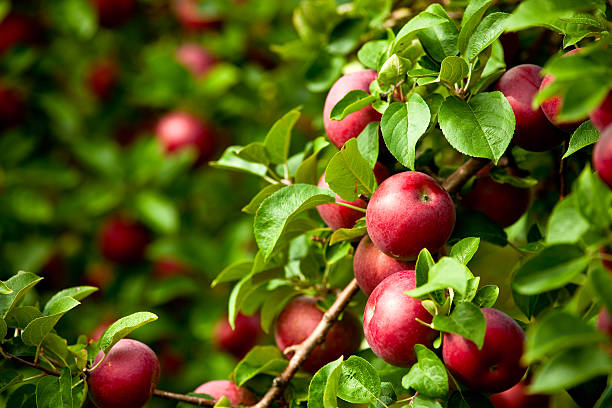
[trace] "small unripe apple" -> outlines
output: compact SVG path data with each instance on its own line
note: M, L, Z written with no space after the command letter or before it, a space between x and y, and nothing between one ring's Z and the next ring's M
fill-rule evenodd
M363 334L358 319L348 310L343 313L342 320L335 322L328 332L322 344L317 345L301 368L310 373L314 373L324 365L342 356L346 357L357 352L359 348ZM275 329L275 341L281 352L291 346L300 344L313 332L323 317L324 312L317 307L317 299L309 297L298 297L287 304L277 319ZM289 359L293 354L292 352L284 356Z
M110 28L118 26L126 22L133 14L136 4L136 0L92 0L93 4L96 8L100 25Z
M531 197L531 193L529 189L525 188L520 188L507 183L500 183L496 181L490 176L488 171L484 172L480 171L478 174L472 188L465 196L463 202L465 207L481 212L485 214L503 228L507 227L515 223L528 209Z
M205 383L196 388L193 392L210 395L217 401L224 397L226 397L233 406L249 406L257 403L257 399L251 391L243 387L239 387L233 382L225 380L213 380Z
M238 359L242 359L257 343L262 334L260 323L260 319L258 315L248 316L238 313L235 320L235 328L231 329L227 316L223 316L215 325L213 333L213 341L216 347L233 355Z
M99 234L99 242L102 255L110 261L123 264L135 262L142 260L150 240L149 233L145 227L135 221L123 216L115 216L106 220L101 227Z
M546 408L550 406L550 396L542 394L528 394L527 389L528 385L522 381L511 388L503 392L491 395L489 399L494 404L495 408Z
M173 10L178 20L185 29L192 30L200 30L210 28L214 28L218 26L220 22L219 17L211 15L199 9L200 5L199 0L173 0Z
M525 373L526 369L520 362L524 349L525 335L520 326L510 317L501 311L490 308L482 308L482 312L486 320L486 329L483 347L479 350L474 342L456 334L445 333L443 343L443 357L445 365L457 381L476 391L487 393L498 393L509 389L518 383Z
M98 61L91 66L87 74L87 82L90 90L99 100L106 100L111 97L115 89L118 80L119 70L116 63L109 59L108 59Z
M0 83L0 130L6 128L19 124L23 119L25 115L25 104L23 98L15 90Z
M205 161L211 158L215 151L216 145L214 132L209 125L197 117L189 113L181 111L175 111L164 116L158 121L155 131L159 142L167 154L171 154L179 151L184 148L191 147L195 148L198 152L200 162Z
M533 109L532 102L535 95L539 90L542 80L540 75L542 68L536 65L524 64L512 68L502 75L495 88L503 93L513 109L516 121L516 125L513 142L524 149L532 151L545 151L557 146L563 141L563 137L557 129L548 121L541 108Z
M336 204L324 204L317 206L317 211L325 223L334 231L343 228L352 228L357 220L364 216L364 213L347 207ZM377 162L373 170L377 183L381 183L390 176L389 169ZM366 203L361 198L350 202L343 199L336 193L336 202L348 204L361 208L366 208ZM319 180L318 187L330 189L325 179L325 172Z
M612 92L610 92L603 101L597 108L590 112L589 117L593 124L598 130L603 131L608 125L612 123Z
M413 270L404 270L393 274L386 278L377 286L369 297L364 311L363 326L365 337L373 352L389 364L408 367L416 362L414 346L419 343L430 348L437 336L437 332L421 323L417 319L430 324L433 316L423 308L420 300L411 297L404 293L415 288L415 274Z
M386 254L395 258L405 260L415 259L421 249L426 248L431 252L437 252L449 238L455 225L456 214L453 202L448 193L432 178L426 174L414 171L406 171L392 176L383 182L373 194L368 205L366 216L367 231L373 243Z
M375 246L366 234L361 240L355 252L353 264L354 270L354 275L362 291L369 296L376 287L387 277L399 271L415 269L415 262L403 262L386 255Z
M18 44L30 43L36 41L39 35L40 28L38 23L34 20L24 15L12 12L5 17L0 22L0 55Z
M213 68L217 61L210 53L209 51L200 45L193 43L185 43L177 48L176 55L179 62L183 65L196 77L203 76Z
M120 339L111 349L102 363L91 371L87 381L91 399L98 408L139 408L144 406L151 397L159 379L160 367L156 354L145 344L135 340L127 339ZM94 362L94 367L102 358L104 354L101 350Z
M593 152L592 163L593 161L593 166L599 177L612 189L612 126L607 126L601 133L599 139L596 143Z
M369 92L369 84L377 78L377 72L374 70L363 70L347 74L338 79L331 88L326 98L324 106L323 117L324 126L327 134L330 140L336 147L341 148L347 140L358 136L369 123L376 121L380 121L382 115L370 106L365 107L358 111L352 113L340 121L330 120L330 114L334 106L348 93L353 90L361 90Z
M548 99L541 104L541 108L545 115L551 123L559 128L568 132L574 132L584 120L574 121L575 122L560 121L557 117L561 110L563 103L563 98L558 95ZM541 91L554 82L554 75L548 74L543 79L540 86ZM573 55L581 51L581 49L577 48L564 54L564 56L568 56Z

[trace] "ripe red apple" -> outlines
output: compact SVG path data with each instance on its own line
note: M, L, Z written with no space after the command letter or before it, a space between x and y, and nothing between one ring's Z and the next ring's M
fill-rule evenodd
M336 322L328 332L323 343L316 347L304 363L301 368L307 372L314 373L324 365L343 356L347 357L352 354L356 353L359 349L362 337L362 331L358 319L348 310L343 313L343 319ZM288 347L302 343L314 330L321 320L324 314L317 305L317 299L309 297L299 297L287 304L277 319L275 330L275 339L277 345L282 352ZM289 359L294 353L290 353L284 357Z
M423 248L427 248L432 253L438 251L449 238L454 227L456 216L454 205L450 196L435 180L426 174L414 171L406 171L392 176L383 182L372 196L368 205L366 216L367 231L373 243L387 255L404 260L414 259Z
M233 406L250 406L257 403L257 398L251 391L243 387L239 387L233 382L225 380L216 380L204 383L195 389L194 393L200 393L209 395L217 401L223 397L227 398Z
M199 0L173 0L173 9L176 16L185 29L192 30L199 30L217 27L220 23L219 17L210 15L204 11L200 10L200 4Z
M335 204L324 204L317 206L317 211L325 223L334 231L341 228L352 228L358 219L364 216L364 213L350 208ZM381 183L390 176L389 169L377 162L373 170L378 184ZM336 202L348 204L365 209L366 205L365 201L359 199L350 202L343 199L336 193ZM325 172L319 180L318 187L329 189L329 185L325 182Z
M118 79L119 73L119 69L116 63L112 60L108 59L104 59L96 62L90 67L87 76L87 84L92 93L100 100L106 100L111 97L115 89Z
M362 291L369 296L372 292L384 279L393 274L400 271L414 269L416 263L412 262L402 262L386 255L375 246L366 234L361 240L355 252L353 265L354 269L354 275Z
M593 161L593 166L599 177L612 189L612 126L609 126L601 132L599 139L596 143L593 152L592 163Z
M198 44L192 43L185 43L177 48L176 53L178 61L182 64L196 77L202 76L211 70L217 62L207 49Z
M2 54L17 44L30 43L36 41L39 36L40 27L36 21L26 16L12 12L0 21L0 56Z
M214 328L213 335L213 341L216 347L233 355L238 359L242 359L257 343L262 334L259 315L247 316L240 313L236 316L235 323L235 329L231 328L226 315L218 320Z
M463 202L465 207L481 212L485 214L503 228L507 227L515 223L527 210L529 206L531 195L531 191L526 188L519 188L507 183L499 183L489 176L489 172L487 168L486 171L479 172L471 190L465 196Z
M364 311L363 326L365 337L373 352L388 363L397 366L409 366L415 363L414 345L420 344L430 348L437 336L437 332L417 321L419 319L427 323L431 323L433 317L423 307L420 300L411 297L404 292L415 289L415 274L413 270L404 270L390 275L377 286L369 297Z
M135 340L123 339L114 345L102 363L91 372L88 379L90 397L98 408L138 408L144 406L151 397L159 379L160 367L156 354L145 344ZM102 358L104 352L100 351L94 362L94 367Z
M123 216L115 216L108 219L102 224L99 234L99 243L101 252L104 257L113 262L125 264L140 261L144 256L146 248L150 240L149 233L145 227L135 221Z
M100 25L110 28L118 26L126 22L132 15L135 9L136 4L136 0L92 0L94 6L97 12Z
M554 126L548 121L541 108L532 109L532 101L540 86L542 79L540 75L542 68L536 65L524 64L513 67L504 74L497 83L496 89L504 94L513 109L516 121L516 126L513 140L515 144L527 150L534 151L546 151L560 144L563 140L562 136Z
M25 115L25 104L22 97L13 89L6 86L0 83L0 130L16 125L22 121Z
M578 128L578 127L584 120L573 122L561 121L557 119L557 116L560 112L562 107L563 101L562 97L557 95L550 98L542 103L541 106L542 111L551 123L559 128L568 132L572 132ZM548 74L543 79L540 86L540 90L544 89L554 81L554 75ZM581 49L577 48L564 54L564 56L568 56L573 55L581 51Z
M590 112L589 117L593 124L598 130L603 131L612 121L612 92L610 92L603 101L597 108Z
M522 366L520 361L524 348L525 336L523 330L514 320L504 313L498 310L490 308L482 308L486 321L486 329L483 347L479 350L473 342L457 334L445 333L443 341L443 358L446 366L456 380L474 390L485 393L498 393L509 389L518 383L525 373L526 368Z
M612 318L607 310L604 306L600 312L598 316L597 324L597 328L602 332L608 335L608 336L612 336Z
M215 137L214 132L209 125L195 116L189 113L181 111L177 111L166 114L158 121L155 131L159 142L167 154L171 154L187 147L192 147L198 150L199 156L199 161L206 161L211 158L215 151Z
M542 394L527 394L527 384L522 381L511 388L503 392L491 395L489 399L494 404L495 408L546 408L550 406L550 396Z
M330 140L336 147L341 148L347 140L358 136L369 123L376 121L380 121L382 115L370 106L365 107L360 110L349 115L340 121L330 120L330 114L334 106L351 90L361 90L369 92L369 84L377 78L377 72L374 70L361 70L343 76L337 80L331 88L326 98L324 106L323 117L324 126L327 134Z

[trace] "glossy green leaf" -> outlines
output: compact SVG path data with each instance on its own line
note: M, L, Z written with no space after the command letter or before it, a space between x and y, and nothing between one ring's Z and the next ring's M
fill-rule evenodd
M469 72L469 67L463 58L455 56L448 56L442 61L439 75L439 79L449 84L454 84L460 82L464 78L468 76Z
M572 134L570 139L568 148L566 152L563 157L564 159L581 149L585 147L595 143L599 139L600 133L594 126L590 120L581 124Z
M11 369L4 368L4 369L0 371L0 392L4 392L8 388L13 385L19 383L23 378L23 374Z
M443 332L454 333L474 342L480 350L483 346L486 328L486 320L481 310L477 306L470 302L460 302L455 307L452 313L448 316L438 315L433 317L433 325L435 329Z
M107 328L99 339L97 343L101 350L106 354L118 341L127 336L134 330L157 319L157 315L149 312L137 312L124 317L116 321Z
M264 373L271 375L278 375L284 370L288 362L282 355L278 348L273 346L256 346L238 363L233 372L234 382L240 386L244 385L247 381L259 374Z
M48 315L50 310L53 308L55 303L62 298L67 296L79 301L87 297L98 290L98 289L92 286L78 286L76 287L68 288L60 291L50 298L45 305L43 310L43 314Z
M567 196L555 206L549 219L547 228L546 241L549 244L568 243L572 244L578 242L582 237L590 228L590 224L582 215L579 210L575 194L571 194Z
M395 86L405 77L406 73L412 66L412 62L408 59L401 57L396 54L393 54L385 61L379 71L377 80L380 88L384 90L389 89L390 86Z
M291 139L291 132L297 121L301 115L300 108L296 108L287 113L280 119L276 121L266 136L264 141L264 145L271 162L278 164L284 163L288 159Z
M216 161L210 162L210 166L222 169L233 170L253 174L261 177L267 173L267 169L264 165L247 161L238 157L235 153L241 149L241 146L229 146L224 152L220 158Z
M393 48L393 50L401 50L407 47L411 42L419 31L439 24L448 23L447 19L427 10L420 13L407 22L397 34Z
M484 14L494 0L471 0L467 6L464 12L461 23L461 29L457 39L459 49L461 53L465 53L472 34L480 22Z
M348 402L355 403L366 403L373 402L380 396L381 390L381 383L379 375L373 366L363 358L356 356L350 356L341 366L341 375L337 392L338 397Z
M443 257L434 266L429 269L428 275L429 275L427 283L407 292L407 294L413 297L419 297L434 291L448 288L452 288L462 294L466 292L467 288L467 283L473 276L467 268L455 258Z
M474 297L471 302L475 305L480 308L490 308L495 304L497 299L499 295L499 287L495 285L486 285L479 289L476 293Z
M380 122L370 122L358 136L357 139L358 148L361 155L367 161L371 168L374 168L378 158L379 150L379 130Z
M465 53L468 60L473 61L477 56L494 42L504 31L506 22L510 15L506 13L497 12L487 15L480 23L469 38L467 48Z
M18 274L11 277L4 283L14 292L0 295L0 317L5 317L11 310L14 307L18 304L26 293L35 285L43 279L43 278L28 272L20 271Z
M343 199L350 202L356 200L362 193L370 197L376 188L377 184L373 171L369 164L360 154L357 140L353 138L348 140L344 145L341 150L334 155L330 161L325 171L325 180L331 189Z
M331 236L329 245L332 246L340 242L351 241L358 239L362 237L367 234L367 229L365 225L357 225L350 229L345 228L341 228L333 232Z
M363 90L351 90L341 99L335 104L330 113L330 120L342 120L350 114L356 112L369 105L376 99L376 97Z
M262 306L260 316L260 323L263 330L268 333L276 317L282 310L287 303L294 297L300 293L295 288L288 286L284 286L274 290Z
M339 382L342 372L343 357L341 356L336 360L329 363L317 371L311 380L308 391L308 408L337 408L337 397Z
M407 389L411 388L417 391L419 395L432 398L443 398L448 394L449 388L449 381L445 366L435 353L422 345L416 344L414 348L418 362L412 366L409 372L402 379L402 386Z
M31 321L26 327L21 334L21 338L25 345L37 346L41 344L46 336L54 327L63 315L80 304L80 302L71 297L68 296L55 300L45 315L37 318Z
M450 256L455 258L459 260L462 264L467 265L472 258L475 254L478 249L480 242L480 238L469 237L471 238L465 238L453 245L450 252Z
M385 54L387 49L389 45L389 41L385 40L375 40L366 42L359 50L357 54L359 61L363 64L365 68L374 69L378 69L380 61Z
M262 202L268 197L285 186L284 184L272 184L265 187L257 193L257 194L246 206L242 208L242 211L248 214L254 215L257 211Z
M516 8L507 22L506 29L512 31L522 30L531 27L538 27L557 28L557 20L561 18L570 17L577 10L591 10L603 6L603 1L593 0L525 0Z

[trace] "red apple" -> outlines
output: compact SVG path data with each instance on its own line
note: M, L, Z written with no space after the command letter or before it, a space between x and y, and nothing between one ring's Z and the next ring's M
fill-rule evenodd
M536 65L524 64L509 69L499 80L495 88L504 94L513 109L516 121L516 126L513 140L515 144L527 150L534 151L544 151L549 150L558 145L563 141L561 134L548 121L541 108L533 109L532 102L535 95L539 90L542 79L540 75L542 68Z
M171 154L177 152L186 147L192 147L198 150L199 156L199 161L206 161L211 158L215 151L215 137L213 129L206 123L195 116L189 113L181 111L175 111L164 116L159 120L156 126L156 134L159 142L167 154Z
M126 264L139 261L143 259L148 244L150 239L147 229L140 224L124 216L115 216L106 220L102 225L99 234L99 238L100 250L104 257L113 262Z
M330 115L333 108L346 94L352 90L361 90L369 92L369 84L377 78L377 72L374 70L361 70L343 76L337 80L331 88L325 101L323 116L324 127L330 140L336 147L341 148L347 140L358 136L369 123L376 121L380 121L382 115L370 106L365 107L358 111L350 114L341 121L331 120Z
M457 381L476 391L487 393L498 393L509 389L518 383L525 373L526 369L520 362L524 348L525 336L523 330L514 320L504 313L498 310L490 308L482 308L486 321L486 329L483 347L479 350L473 342L457 334L445 333L443 343L443 357L445 365Z
M317 211L325 223L334 231L341 228L352 228L357 220L364 216L364 213L350 208L335 204L324 204L317 206ZM390 176L388 169L380 163L375 163L374 172L377 183L381 183ZM343 203L366 209L366 203L361 198L350 202L343 199L336 193L336 202ZM318 187L330 189L325 180L325 172L319 180Z
M97 12L100 25L111 28L118 26L126 22L133 14L136 4L136 0L91 0Z
M25 106L23 98L15 90L0 83L0 130L4 128L8 128L21 122L25 115Z
M411 297L404 293L415 288L415 274L413 270L404 270L390 275L377 286L369 297L364 311L363 326L365 337L373 352L389 364L408 367L416 362L414 347L418 343L430 348L438 333L432 329L420 323L416 319L431 323L432 317L423 307L420 300Z
M386 255L375 246L367 235L361 240L355 252L353 265L354 269L354 275L362 291L369 296L376 287L387 277L399 271L414 269L416 263L412 262L403 262L390 257Z
M557 95L550 98L542 103L541 106L542 111L551 123L559 128L568 132L574 132L584 120L573 122L561 121L557 119L557 117L561 110L563 102L562 97ZM540 86L540 90L544 89L554 81L554 75L548 74L543 79ZM564 56L568 56L573 55L581 51L581 49L577 48L564 54Z
M159 379L160 367L158 359L154 352L146 345L138 341L127 339L123 339L115 344L101 364L91 371L87 381L89 388L90 397L98 408L139 408L144 406L151 397ZM101 360L104 354L101 350L94 362L94 366Z
M179 21L183 26L185 28L189 30L200 30L210 28L214 28L218 26L220 22L219 17L211 15L200 9L201 5L200 0L173 0L173 9L176 16Z
M348 310L343 313L343 319L336 322L328 332L323 343L317 346L300 368L310 373L314 373L324 365L343 356L347 357L352 354L356 353L359 349L362 337L362 332L358 319ZM282 352L289 347L303 342L314 330L321 320L324 314L317 305L317 299L309 297L299 297L287 304L277 319L275 330L275 339L277 345ZM290 359L293 353L287 353L286 358Z
M593 166L599 177L612 189L612 126L609 126L601 132L599 139L596 143L593 152L592 163L593 161Z
M495 408L546 408L550 406L550 396L541 394L528 394L527 389L528 385L524 382L519 382L518 384L503 392L491 395L489 400L494 404Z
M238 359L242 359L257 343L262 334L259 315L247 316L240 313L236 316L235 323L235 329L231 328L226 315L218 320L214 328L213 335L213 341L218 349L228 352Z
M610 92L603 101L597 108L590 112L589 117L594 125L598 130L603 131L612 121L612 92Z
M2 54L17 44L32 43L38 39L40 27L36 21L26 16L12 12L0 21L0 56Z
M450 196L435 180L426 174L414 171L408 171L393 175L382 183L372 196L368 205L366 216L367 231L373 243L387 255L404 260L415 259L421 249L426 248L432 253L438 251L449 238L454 227L456 216L454 205Z
M217 61L209 52L209 51L200 45L193 43L185 43L177 48L176 53L178 61L186 67L194 76L199 77L204 75L213 68Z
M113 60L105 59L96 62L91 66L87 74L87 80L88 86L92 93L100 100L106 100L111 97L115 89L118 80L119 68Z
M479 172L471 190L465 196L463 202L465 207L481 212L485 214L503 228L507 227L515 223L528 209L531 197L531 193L529 189L516 187L507 183L499 183L489 176L489 172L488 169Z
M239 387L233 382L225 380L217 380L213 381L210 381L203 384L196 388L194 392L209 395L217 401L223 397L226 397L233 406L250 406L257 403L257 399L251 391L243 387Z
M602 332L609 336L612 336L612 318L607 310L604 306L600 312L598 316L597 324L597 328Z

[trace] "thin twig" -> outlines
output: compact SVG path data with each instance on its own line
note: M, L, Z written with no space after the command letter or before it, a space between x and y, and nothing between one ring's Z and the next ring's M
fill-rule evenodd
M463 185L474 175L487 164L491 161L483 158L471 158L467 161L448 177L446 179L441 185L451 194L455 193L460 190Z
M215 402L214 400L207 399L198 397L185 395L181 394L164 391L158 389L154 389L153 395L166 399L184 402L189 403L193 405L200 406L214 406Z
M14 355L5 352L4 355L7 360L11 360L30 367L33 368L37 369L43 372L48 375L51 375L59 377L61 374L57 371L49 369L40 365L23 359Z

